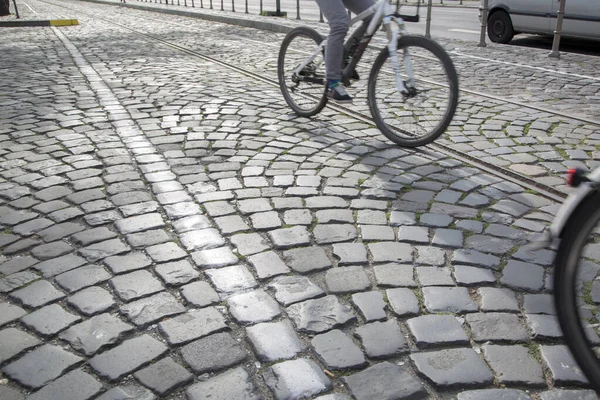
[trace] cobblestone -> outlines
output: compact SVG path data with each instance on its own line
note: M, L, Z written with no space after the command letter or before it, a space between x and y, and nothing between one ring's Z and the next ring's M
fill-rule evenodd
M200 51L270 79L276 79L276 52L261 51L282 42L284 34L190 18L196 13L289 27L308 25L327 35L327 26L304 18L272 21L263 16L171 4L168 12L185 10L188 16L160 14L160 25L147 12L113 0L101 0L125 7L70 4L71 16L86 22L75 29L7 30L4 48L7 76L0 92L3 126L0 132L0 290L6 294L0 304L0 332L26 329L40 341L3 362L4 369L34 354L34 367L49 365L37 378L23 368L20 376L5 373L0 397L62 398L145 399L186 396L190 399L353 398L580 398L591 397L565 349L558 346L562 336L549 300L554 249L530 251L524 245L530 234L543 230L557 210L556 202L428 148L416 151L391 145L376 128L326 107L319 118L299 118L290 113L277 89L206 60L200 65L188 54L167 46L157 52L148 38L130 36L123 27L108 25L79 13L111 14L111 20ZM593 169L598 162L596 125L568 117L574 113L597 119L596 87L584 79L598 64L590 56L561 53L560 67L535 49L492 45L483 49L463 40L452 58L461 72L461 85L494 94L498 99L462 96L453 125L436 141L471 157L529 176L560 191L568 190L559 174L575 165ZM315 352L308 341L341 333L355 353L370 361L328 378L310 357L321 354L326 363L339 364L339 350ZM93 360L115 356L100 373L82 360L59 362L39 352L60 340L65 349L54 347L59 359L72 350ZM365 79L354 84L354 109L368 114ZM65 13L51 4L31 0L23 15ZM182 349L199 341L194 361L199 373L181 358ZM126 349L133 341L149 337L147 350ZM436 37L445 48L455 49L458 42ZM529 356L528 349L540 348L541 363ZM143 7L164 12L160 4L144 3ZM364 55L369 64L377 54L370 49ZM417 329L414 321L434 321ZM519 99L527 108L505 102ZM107 374L119 374L107 385ZM18 383L36 379L36 386ZM373 43L382 46L379 33ZM539 364L546 375L540 381ZM539 104L545 112L530 109Z
M285 399L308 397L318 394L331 388L332 386L331 382L314 361L306 359L297 359L276 364L268 369L263 375L266 383L274 393L276 399L280 400Z
M117 342L123 335L133 330L133 326L123 322L119 319L109 314L102 314L93 317L83 322L73 326L60 334L60 338L69 342L74 349L81 351L86 355L90 356L107 346Z
M54 345L46 344L28 353L16 361L6 366L3 370L4 374L26 386L32 388L39 388L43 386L47 383L62 375L64 371L76 364L80 363L83 359Z
M131 372L146 364L165 353L168 349L165 345L148 335L144 335L126 341L114 348L98 355L92 358L89 362L91 367L101 375L112 381L113 381Z
M181 350L181 354L184 361L197 373L214 372L238 364L246 359L246 353L232 337L229 333L218 333L195 341L185 346Z

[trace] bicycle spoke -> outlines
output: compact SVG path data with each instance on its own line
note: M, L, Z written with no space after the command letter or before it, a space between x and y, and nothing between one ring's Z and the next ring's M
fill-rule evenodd
M371 109L379 128L394 142L407 146L414 146L428 143L444 131L452 118L455 110L457 98L457 87L456 76L450 60L440 47L423 38L402 38L399 44L407 43L398 49L400 77L409 91L409 95L401 94L397 88L396 77L389 54L386 58L380 56L372 77L373 82L370 86L369 100ZM406 51L411 54L412 79L403 57Z
M325 103L324 96L325 87L324 82L325 70L322 53L312 60L301 70L300 75L296 77L296 71L300 65L306 64L306 60L310 57L321 40L318 34L307 29L299 29L287 36L282 47L278 63L278 74L282 91L286 100L295 112L301 115L309 116L319 112Z

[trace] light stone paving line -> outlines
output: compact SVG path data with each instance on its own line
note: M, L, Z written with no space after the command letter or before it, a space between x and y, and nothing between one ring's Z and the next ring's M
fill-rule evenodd
M91 89L97 94L100 104L108 114L110 120L119 121L119 116L126 114L131 123L125 127L120 124L113 124L117 133L135 161L137 169L142 173L147 182L155 183L154 175L158 174L165 175L159 182L178 184L177 176L172 170L164 157L148 139L132 119L126 108L121 103L99 74L89 63L73 43L57 28L52 28L54 32L62 42L73 58L75 63L83 75L88 79ZM203 232L207 236L209 244L200 248L196 247L192 240L184 245L186 251L203 250L227 245L224 236L212 227L195 232ZM164 167L159 171L152 170L147 172L140 168L141 158L148 156L150 154L157 154L160 158L150 163L165 162ZM150 152L132 153L134 149L138 150L143 147L150 150ZM191 203L198 208L196 214L203 214L196 202L192 199ZM194 199L194 194L186 187L185 191ZM165 213L164 205L159 202L158 208ZM181 235L177 234L178 238L181 239Z

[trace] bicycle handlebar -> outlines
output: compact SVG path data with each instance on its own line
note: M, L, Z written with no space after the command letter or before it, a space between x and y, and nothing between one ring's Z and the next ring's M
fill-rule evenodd
M396 15L401 18L406 22L419 22L419 18L420 0L417 1L416 8L416 14L414 15L408 15L400 14L400 9L402 5L400 2L400 0L396 0Z
M419 15L418 13L415 15L408 15L398 14L399 17L402 18L403 21L408 22L419 22Z

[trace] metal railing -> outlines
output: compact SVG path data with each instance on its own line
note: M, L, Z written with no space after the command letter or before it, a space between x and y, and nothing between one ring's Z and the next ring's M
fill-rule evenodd
M258 15L275 16L287 16L287 12L282 10L282 2L285 2L288 9L295 9L296 20L301 20L301 4L300 0L237 0L238 4L244 2L244 14L257 13ZM566 0L557 0L560 2L554 34L554 38L552 50L548 57L560 58L559 48L562 31L562 26ZM479 47L486 47L487 22L488 18L489 5L489 0L481 0L481 27ZM220 1L220 11L225 11L236 12L236 0L231 0L231 7L226 9L224 0L200 0L200 8L214 10L213 1ZM425 33L425 37L431 37L430 31L431 25L433 0L427 0L427 10ZM323 15L315 2L310 2L311 8L310 12L305 8L304 12L308 13L312 12L316 20L316 13L318 9L318 22L324 22ZM177 5L181 6L181 0L161 0L136 0L144 2L151 2L168 5ZM464 5L463 0L439 0L439 4L443 5L453 3L459 5ZM404 3L408 5L415 4L425 4L426 0L404 0ZM265 1L269 1L269 7L274 7L273 11L265 9ZM196 7L195 0L189 0L191 7ZM188 0L183 0L183 6L188 8ZM250 10L249 4L253 5L253 11ZM258 1L258 9L255 8ZM204 3L208 3L206 8Z
M307 13L314 16L315 21L318 10L318 22L324 22L323 16L316 2L305 3L304 10L301 10L301 0L270 0L269 9L265 8L264 0L231 0L231 7L226 6L224 0L137 0L139 2L147 2L160 4L196 7L199 1L199 8L224 11L236 12L236 5L243 4L244 14L255 13L259 15L278 16L286 16L294 11L296 20L302 20L302 14ZM404 0L404 3L408 5L418 3L423 4L428 3L428 7L433 6L433 0ZM436 0L435 3L442 5L452 4L463 5L463 0ZM429 8L428 15L428 27L431 19L431 11ZM218 5L213 5L213 1L220 1L220 9ZM290 12L284 10L286 7ZM281 3L285 3L283 8ZM474 0L469 1L474 3ZM256 7L258 2L258 8Z

